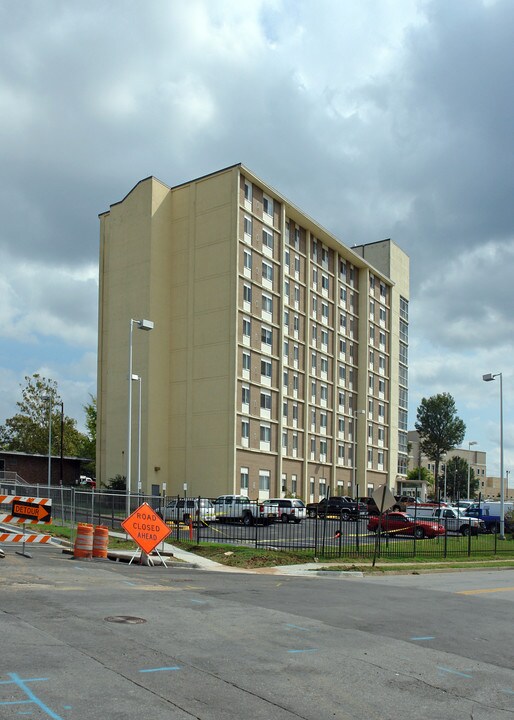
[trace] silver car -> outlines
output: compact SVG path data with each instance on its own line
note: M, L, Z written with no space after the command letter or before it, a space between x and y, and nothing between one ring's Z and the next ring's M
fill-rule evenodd
M215 521L216 517L215 513L214 506L211 500L203 498L200 499L196 498L181 498L172 500L166 504L165 508L158 508L157 512L165 521L169 521L189 523L190 519L195 523L199 518L201 522L207 523Z

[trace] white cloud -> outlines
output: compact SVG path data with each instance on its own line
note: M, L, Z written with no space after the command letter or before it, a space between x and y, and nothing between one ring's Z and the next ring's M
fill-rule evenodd
M513 3L508 0L449 3L445 0L347 0L254 0L121 2L5 1L0 6L0 111L2 118L0 229L0 338L12 348L8 358L0 358L0 401L11 395L12 375L30 374L45 365L77 394L89 386L96 343L98 213L123 197L139 179L153 174L171 186L240 160L350 245L391 237L411 255L411 406L419 397L446 389L454 394L477 435L485 435L487 422L495 423L494 401L477 389L476 378L493 365L502 369L513 352L512 285L514 222L511 122L514 100L511 89ZM487 416L481 425L476 412L481 403Z

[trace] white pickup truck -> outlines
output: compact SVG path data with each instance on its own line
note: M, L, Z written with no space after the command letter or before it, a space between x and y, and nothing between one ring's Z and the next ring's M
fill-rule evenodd
M484 523L476 518L469 517L463 513L458 508L452 507L441 507L433 506L431 507L407 506L406 512L413 518L415 514L418 519L436 519L446 528L448 532L457 532L463 535L475 535L486 530Z
M223 495L213 501L214 510L217 521L222 522L242 522L244 526L249 526L259 523L265 525L269 524L279 517L279 509L278 505L271 502L265 504L258 501L252 501L248 497L241 495Z

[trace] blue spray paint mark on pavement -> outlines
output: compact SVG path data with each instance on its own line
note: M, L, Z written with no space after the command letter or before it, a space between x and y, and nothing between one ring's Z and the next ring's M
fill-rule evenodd
M309 629L289 623L285 626L291 629L296 629L304 631L309 631Z
M421 636L417 637L411 637L410 640L413 641L422 641L431 640L435 639L435 636Z
M206 601L202 600L195 599L191 599L191 602L197 604L206 604Z
M316 652L319 650L315 648L310 648L308 649L298 649L288 650L287 652L292 654L301 653L309 653Z
M439 671L460 676L461 677L472 679L472 675L471 675L457 671L452 669L439 666L436 667Z
M26 685L25 683L45 681L49 678L32 678L23 680L15 673L8 673L9 681L0 681L0 684L11 684L15 685L24 692L28 699L29 700L13 701L0 701L0 706L5 705L24 705L33 703L44 713L53 720L63 720L60 716L55 713L38 698Z
M141 673L161 672L164 671L173 671L180 670L181 668L177 666L172 666L168 667L164 667L149 669L142 669L138 671Z

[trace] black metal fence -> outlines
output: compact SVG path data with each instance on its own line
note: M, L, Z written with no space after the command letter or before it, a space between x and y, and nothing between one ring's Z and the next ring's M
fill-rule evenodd
M330 559L344 558L351 559L379 557L388 558L406 558L410 557L433 559L514 554L514 543L512 531L502 540L498 533L463 534L455 531L447 520L441 519L442 526L432 538L427 531L431 524L439 525L439 521L430 521L422 533L416 530L416 518L409 528L399 528L385 520L379 528L374 517L362 516L357 519L345 520L336 516L304 518L299 522L291 522L285 516L267 524L261 520L247 526L240 521L224 522L216 519L209 499L131 495L130 500L130 512L145 502L161 514L171 530L166 542L185 541L247 546L257 548L290 551L306 551L306 556ZM105 525L114 531L122 531L121 523L127 516L126 494L122 493L95 491L89 489L39 486L17 486L1 482L0 493L40 497L51 497L53 522L73 523L82 522Z

